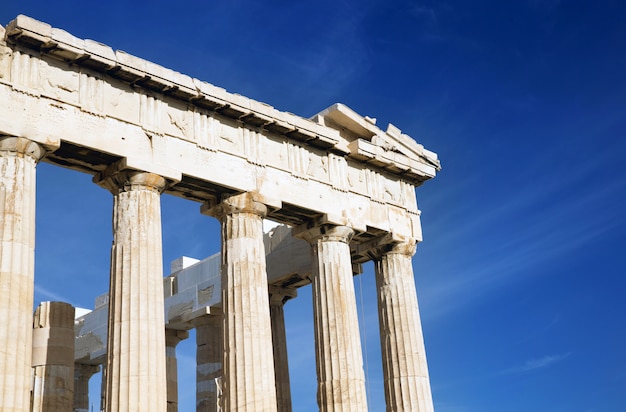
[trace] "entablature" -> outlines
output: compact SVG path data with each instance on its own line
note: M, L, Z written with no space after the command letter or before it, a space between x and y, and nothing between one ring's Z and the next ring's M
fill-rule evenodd
M440 168L437 156L391 125L384 131L378 128L374 119L360 116L343 104L333 105L310 120L291 114L125 53L91 40L79 39L64 31L25 16L19 16L4 29L0 30L0 134L22 136L56 149L47 155L44 161L96 175L116 164L131 169L166 175L173 182L165 192L208 204L225 195L252 192L265 199L272 199L267 218L292 225L299 225L314 219L324 218L355 228L357 243L390 232L421 240L421 228L414 188L435 175Z

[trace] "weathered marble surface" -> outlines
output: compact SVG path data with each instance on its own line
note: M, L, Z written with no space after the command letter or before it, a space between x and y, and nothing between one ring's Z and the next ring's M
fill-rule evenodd
M421 325L411 259L415 251L415 243L407 242L390 248L375 263L381 346L383 362L384 386L388 411L434 412L433 404Z
M167 387L167 412L178 412L178 365L176 353L176 346L183 340L188 338L189 334L186 330L165 329L166 349L166 365Z
M256 200L252 193L244 193L239 195L226 197L218 204L204 212L220 219L222 226L222 300L224 344L223 371L223 408L228 411L277 411L272 342L272 337L263 233L263 220L268 208Z
M110 412L146 410L166 412L167 399L165 345L164 295L163 289L160 198L167 181L157 174L112 169L97 175L95 181L110 190L114 196L113 227L113 244L111 254L111 271L107 353L106 394L105 411Z
M413 190L441 170L437 156L392 125L380 130L373 118L359 115L343 104L335 104L307 120L89 40L84 40L25 16L19 16L0 31L0 292L0 332L0 345L7 350L0 357L0 410L13 412L27 409L31 360L29 319L33 296L35 165L41 160L95 175L95 180L114 194L115 204L110 297L106 410L165 410L167 377L165 363L165 320L174 328L185 328L194 319L211 314L211 307L221 304L224 316L223 405L226 410L275 410L277 406L272 345L268 285L295 288L313 281L320 410L366 410L366 404L358 328L351 278L361 262L377 259L384 341L421 339L421 327L406 258L380 253L398 244L419 242L422 238L420 216ZM223 264L221 279L193 285L183 293L173 293L184 277L164 280L171 304L164 310L158 197L163 191L202 203L202 211L223 220ZM384 346L389 410L412 409L431 410L430 391L422 341L403 353L397 345ZM275 231L276 239L262 239L262 217L299 227L298 233L311 244L313 260L286 263L280 255L294 250L277 248L270 263L279 269L274 278L266 273L265 248L284 238L288 232ZM76 345L76 358L94 363L97 350L105 351L101 333L95 331ZM420 355L407 371L393 369L412 351ZM404 313L388 302L404 298L410 311ZM417 328L416 339L397 330L405 325ZM386 285L402 281L406 287L405 294ZM215 288L219 286L224 299L216 299Z
M35 168L37 163L45 153L43 147L27 139L2 135L0 131L0 326L0 404L0 410L8 412L26 411L30 406L32 321L34 285L35 208Z
M292 408L290 384L287 347L287 343L284 314L284 304L289 300L296 297L297 293L295 289L270 286L269 290L270 298L270 312L272 331L273 350L274 360L274 371L276 383L277 409L278 412L291 412Z
M223 317L220 315L206 315L198 318L194 319L194 323L196 331L196 412L215 412L219 411L218 405L222 405L221 392L218 387L218 381L223 377L223 356L224 352Z
M58 302L42 302L37 308L33 317L33 332L32 359L33 377L32 412L46 412L50 411L67 412L72 412L74 397L74 307L68 303Z
M310 242L312 251L312 289L316 358L318 385L318 405L321 412L358 411L367 411L367 405L364 372L352 268L350 256L349 243L354 232L350 227L324 224L319 226L297 228L296 235Z
M100 365L75 364L74 375L74 389L73 412L89 412L90 407L89 398L89 381L92 376L100 371Z
M391 231L421 240L420 216L412 189L435 175L440 166L437 157L393 125L382 131L371 118L360 116L344 105L336 104L310 119L305 119L219 88L89 40L78 39L63 31L21 15L7 26L0 50L0 133L22 136L37 142L60 141L63 149L49 155L46 160L91 173L99 172L121 158L132 168L181 180L167 189L170 193L201 201L217 198L223 192L255 192L267 200L269 218L298 225L314 215L325 215L336 224L346 224L355 229L355 241L367 230Z

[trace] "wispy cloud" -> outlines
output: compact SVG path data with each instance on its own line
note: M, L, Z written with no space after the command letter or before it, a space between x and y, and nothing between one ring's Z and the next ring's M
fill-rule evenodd
M505 370L500 374L519 374L533 371L539 369L546 368L567 358L571 355L571 352L555 355L550 355L544 356L540 358L528 360L525 364Z
M56 293L46 289L39 285L35 284L35 304L44 301L52 301L71 302L71 300L65 296L60 295Z
M615 204L626 187L626 179L619 177L599 183L580 195L574 189L587 181L592 181L602 168L617 163L616 151L607 149L591 158L572 171L557 171L542 178L529 178L531 182L542 180L542 190L536 190L529 186L522 186L516 191L507 192L495 198L488 197L493 206L479 202L466 208L459 207L459 213L473 218L464 220L459 216L449 216L451 220L460 222L454 225L447 221L439 228L436 222L430 229L429 243L444 245L449 250L455 250L456 258L442 257L436 272L447 275L437 278L446 280L431 283L424 288L424 304L428 305L428 310L424 312L426 317L438 317L464 306L503 286L509 286L535 275L549 273L544 269L553 264L558 270L560 259L604 237L623 229L626 221L617 208L613 209L603 206ZM445 231L446 226L455 229Z

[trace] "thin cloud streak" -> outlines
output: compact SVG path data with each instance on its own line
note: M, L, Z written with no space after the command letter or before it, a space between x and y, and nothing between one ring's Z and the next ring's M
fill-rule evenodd
M39 285L35 284L35 296L34 301L37 305L38 302L49 301L71 302L71 299L51 291Z
M428 318L441 316L478 299L496 288L520 281L541 272L533 269L549 262L558 262L562 256L620 230L626 225L624 218L615 210L607 210L602 213L592 213L604 205L611 204L626 187L626 180L619 178L596 187L590 187L581 198L562 193L586 178L591 179L594 171L599 169L602 164L615 163L614 153L607 151L590 161L571 174L566 181L564 176L543 183L543 191L525 192L528 196L516 196L473 218L453 232L449 232L431 241L451 244L461 242L458 256L464 259L449 259L441 263L437 272L445 275L446 281L430 285L426 292L428 308L424 313ZM531 206L540 203L547 190L562 199L543 209ZM483 235L480 248L462 241L472 233ZM504 238L497 235L501 231L494 222L511 227ZM511 224L517 220L527 224ZM581 220L575 217L586 216ZM479 226L485 227L481 232Z
M505 370L500 374L519 374L533 371L539 369L545 368L562 361L569 357L572 353L570 352L562 354L556 355L549 355L536 359L532 359L526 362L524 365Z

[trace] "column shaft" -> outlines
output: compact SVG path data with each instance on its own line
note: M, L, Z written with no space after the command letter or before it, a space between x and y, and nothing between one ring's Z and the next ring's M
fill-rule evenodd
M281 289L270 286L270 312L272 331L274 366L276 384L277 404L278 412L292 412L292 407L288 360L287 345L284 314L284 305L287 300L297 295L295 289L289 290Z
M58 302L43 302L36 309L33 321L33 354L32 358L33 372L33 383L32 412L44 412L49 411L72 412L74 381L74 307L68 303Z
M421 325L411 259L415 249L414 244L398 245L375 262L376 281L377 285L381 347L383 361L384 383L387 411L403 411L430 412L434 411Z
M167 403L162 261L161 237L160 192L165 188L165 180L161 177L150 173L121 171L98 181L114 193L113 233L114 237L111 260L110 291L106 379L106 412L113 412L147 410L165 412Z
M32 316L34 289L35 204L36 187L35 172L37 162L44 154L43 149L35 143L23 138L0 136L0 349L0 410L4 412L28 411L30 407L31 363L32 355Z
M183 330L166 329L165 333L166 341L166 364L167 386L167 412L178 412L178 381L176 347L180 342L188 337L188 332Z
M216 379L221 379L223 372L222 364L224 352L223 349L223 317L220 315L207 315L199 318L194 321L196 333L196 412L216 412L222 409L219 407L220 401Z
M99 365L81 364L76 363L74 366L74 389L73 412L89 412L89 381L92 376L100 370Z
M312 244L312 286L318 385L318 404L321 412L332 411L367 411L367 405L363 364L349 243L353 233L352 229L342 226L322 225L300 235Z
M276 411L276 397L268 291L262 224L262 220L266 213L266 206L253 200L252 194L245 193L226 198L210 213L219 217L222 223L222 301L224 317L224 370L223 389L224 411Z

